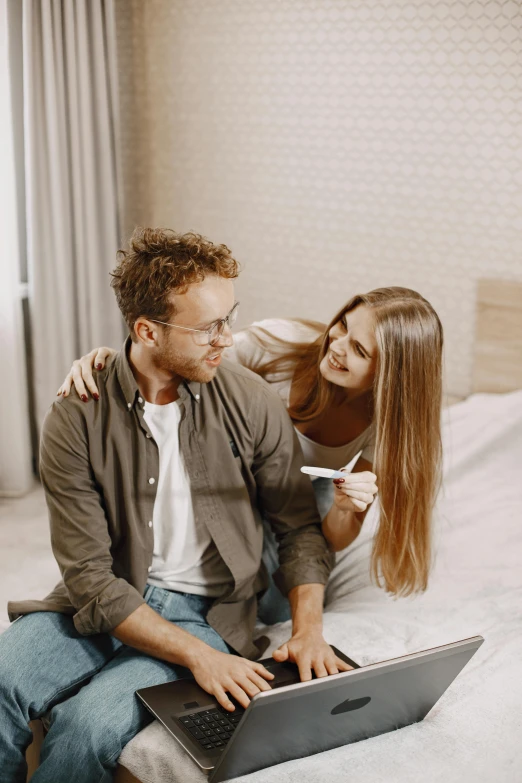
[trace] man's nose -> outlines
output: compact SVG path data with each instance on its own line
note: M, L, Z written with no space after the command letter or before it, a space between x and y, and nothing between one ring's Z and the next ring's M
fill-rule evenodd
M229 347L233 345L233 336L232 331L229 325L225 324L223 331L219 338L218 344L223 347Z

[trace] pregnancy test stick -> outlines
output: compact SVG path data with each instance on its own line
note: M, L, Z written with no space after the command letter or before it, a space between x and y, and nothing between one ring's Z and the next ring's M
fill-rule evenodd
M344 471L335 470L317 467L305 466L301 467L301 472L312 476L321 477L332 479L339 478L343 478L345 474L350 472L361 455L362 454L362 450L355 455L345 468Z
M344 477L344 473L340 471L329 469L317 467L303 466L300 470L304 473L313 476L326 478L331 479Z

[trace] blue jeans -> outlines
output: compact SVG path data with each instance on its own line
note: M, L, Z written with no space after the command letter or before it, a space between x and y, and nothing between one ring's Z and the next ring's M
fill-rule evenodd
M264 518L263 523L264 531L262 559L268 571L269 581L269 587L259 602L258 609L258 617L266 625L272 625L290 620L291 616L290 604L287 598L283 596L275 584L272 575L279 567L278 550L276 538L268 522ZM316 500L321 519L325 517L330 509L333 502L334 488L331 479L317 478L312 482Z
M71 616L50 612L29 614L15 621L0 637L0 776L2 783L26 783L25 751L33 738L28 722L49 712L50 727L43 744L40 764L31 783L107 783L113 779L113 772L123 747L153 719L135 695L135 690L189 676L188 670L148 656L120 642L107 633L86 637L76 631ZM205 619L213 599L173 592L148 585L144 595L146 602L163 617L220 651L233 652Z

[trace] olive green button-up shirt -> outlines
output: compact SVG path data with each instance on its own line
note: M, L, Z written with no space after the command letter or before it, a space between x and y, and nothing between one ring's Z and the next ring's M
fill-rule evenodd
M299 471L303 461L300 446L283 403L262 379L243 367L224 360L213 380L206 384L183 382L178 389L181 420L179 427L180 447L190 480L196 524L205 524L219 553L230 572L230 588L212 604L206 619L236 651L253 659L263 651L253 640L257 606L256 594L266 588L266 571L261 561L263 535L261 513L265 512L278 539L280 566L274 577L283 594L301 583L326 583L333 562L321 529L311 481ZM55 611L72 614L76 629L83 635L110 632L145 601L143 597L152 560L154 537L151 522L159 474L158 448L144 419L144 404L127 358L128 343L97 377L100 400L83 403L75 394L55 402L47 413L42 432L40 469L49 511L53 551L63 579L43 601L11 602L8 607L10 619L35 611Z

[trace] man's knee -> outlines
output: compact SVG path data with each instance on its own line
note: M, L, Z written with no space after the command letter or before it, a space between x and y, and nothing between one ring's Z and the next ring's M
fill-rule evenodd
M17 636L11 633L9 628L5 633L0 636L0 708L17 703L22 708L28 704L37 690L38 684L41 679L41 670L31 653Z
M105 768L115 764L123 748L142 727L152 720L135 695L130 698L124 698L115 703L98 698L92 699L87 685L79 693L54 707L50 714L50 729L49 738L54 737L54 741L64 744L86 761L90 758L96 758Z
M79 659L78 650L74 647L76 632L70 617L46 612L32 614L16 620L0 637L0 705L9 705L10 710L18 708L28 720L41 715L53 704L78 690L82 680L92 676L92 654ZM72 639L74 645L66 645ZM99 659L104 662L103 655Z

